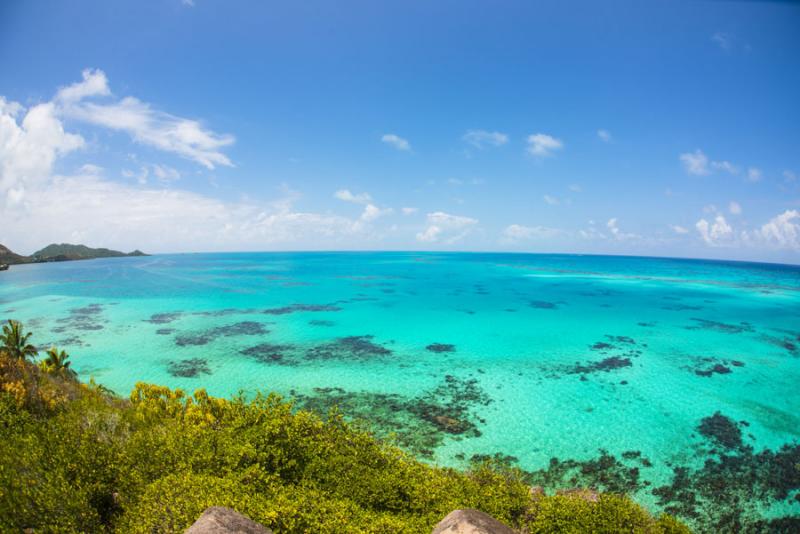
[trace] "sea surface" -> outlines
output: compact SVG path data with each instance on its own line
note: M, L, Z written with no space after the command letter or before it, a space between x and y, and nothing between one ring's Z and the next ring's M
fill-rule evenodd
M462 468L484 459L524 469L531 483L553 489L586 485L609 491L627 492L654 511L670 510L702 531L792 531L800 514L800 267L750 263L603 256L400 252L396 253L257 253L168 255L15 266L0 275L0 319L17 318L35 333L31 341L43 348L55 345L68 351L82 380L93 379L125 396L139 380L192 390L202 387L217 396L273 391L294 399L298 406L326 412L333 405L427 462Z

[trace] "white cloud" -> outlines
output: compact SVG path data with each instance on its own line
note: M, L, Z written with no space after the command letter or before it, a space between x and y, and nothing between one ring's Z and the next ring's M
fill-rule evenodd
M350 190L346 189L342 189L335 192L334 197L340 200L357 204L369 204L372 200L371 196L365 192L357 194L353 194Z
M469 130L463 135L463 140L479 149L482 149L486 146L501 146L507 143L509 139L508 135L497 131L491 132L484 130Z
M427 214L427 228L416 235L417 240L421 242L443 242L448 244L452 244L466 236L477 224L479 220L468 217L453 215L442 212L436 212Z
M4 200L7 205L16 205L24 200L26 189L37 186L48 179L57 158L84 146L84 139L79 135L65 132L62 124L55 114L55 106L51 103L38 104L25 112L22 106L14 102L8 102L0 96L0 200ZM21 123L16 121L21 116Z
M574 192L579 193L583 192L583 187L578 184L573 184L569 186L569 189Z
M559 205L560 203L559 199L550 195L545 195L543 196L543 200L549 205Z
M682 226L678 225L671 225L670 227L675 233L681 235L686 234L690 231L689 230Z
M505 242L513 242L526 240L549 239L556 237L564 233L562 230L543 226L526 226L513 224L506 227L503 231L502 237Z
M597 135L602 141L607 142L605 143L611 142L612 138L611 133L607 130L603 129L599 129L598 131L597 129Z
M611 234L614 239L621 241L635 239L641 238L638 234L622 232L618 225L618 220L615 216L607 221L606 225Z
M66 104L78 102L86 98L98 96L107 96L111 94L108 84L107 78L104 72L98 69L84 69L82 72L83 81L74 83L74 84L59 89L54 100L62 104Z
M694 153L686 153L680 154L679 159L683 164L687 173L693 175L706 175L710 174L708 167L709 161L706 155L701 150L697 149Z
M78 172L81 174L99 175L103 173L104 169L101 167L90 163L86 163L80 167Z
M157 178L163 182L168 182L177 180L181 178L180 172L173 168L165 165L153 165L153 173Z
M418 212L418 208L414 207L402 207L401 210L403 215L412 215Z
M733 228L728 224L723 215L718 214L710 224L706 219L700 219L695 225L703 240L707 244L711 246L719 246L729 242L733 235Z
M231 160L220 150L234 143L234 137L228 134L220 135L203 127L199 121L179 117L153 109L150 105L132 97L128 97L108 103L86 102L89 98L109 96L108 82L104 73L99 70L83 70L83 80L59 90L54 100L58 115L126 133L136 142L195 161L209 169L214 169L216 165L232 166Z
M732 43L732 38L729 34L719 31L717 31L712 35L711 40L719 47L724 50L730 50Z
M409 151L411 148L410 143L406 139L402 138L395 134L385 134L381 137L381 141L399 150L404 151Z
M755 167L749 167L747 173L747 180L754 183L762 180L763 174L761 170Z
M731 201L729 204L729 212L734 215L739 215L742 213L742 209L739 203L735 201Z
M549 135L541 133L529 135L527 139L528 144L527 151L531 154L538 157L547 157L552 155L555 151L563 149L563 142L560 140Z
M360 218L363 221L370 222L375 220L381 217L392 213L393 210L390 208L381 209L373 204L367 204L364 209Z
M754 238L768 245L777 248L800 251L800 211L796 210L787 210L772 219L757 230L749 237Z
M739 173L739 168L727 161L712 161L711 164L712 168L730 173L730 174L735 175Z

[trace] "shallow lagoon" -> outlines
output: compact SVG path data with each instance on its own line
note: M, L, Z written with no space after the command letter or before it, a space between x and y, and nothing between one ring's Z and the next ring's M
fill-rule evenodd
M66 348L83 380L90 377L124 395L140 380L193 390L201 386L220 396L265 389L296 398L299 405L324 411L333 403L425 460L463 467L476 455L491 456L529 471L532 482L552 487L588 484L612 491L629 491L650 508L672 510L704 530L755 527L765 518L799 516L800 408L800 267L747 263L562 255L399 253L246 253L174 255L18 266L0 275L0 318L18 318L34 331L36 345Z

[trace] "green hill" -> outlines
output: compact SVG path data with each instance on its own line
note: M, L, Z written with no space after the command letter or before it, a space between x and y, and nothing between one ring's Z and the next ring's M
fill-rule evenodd
M9 265L13 264L26 263L31 261L30 258L17 254L12 251L6 247L0 244L0 264L5 264Z
M34 261L65 261L99 258L135 256L144 256L145 254L138 250L129 253L103 248L91 248L84 245L63 244L52 244L38 251L31 255Z

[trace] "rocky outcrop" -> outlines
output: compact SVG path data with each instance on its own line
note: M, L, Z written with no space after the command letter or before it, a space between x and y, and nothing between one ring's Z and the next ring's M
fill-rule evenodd
M435 527L432 534L517 534L512 529L488 515L480 511L472 509L461 509L453 511L449 514L440 522Z
M259 524L229 508L216 506L206 509L197 521L185 531L185 534L273 534L271 530Z

